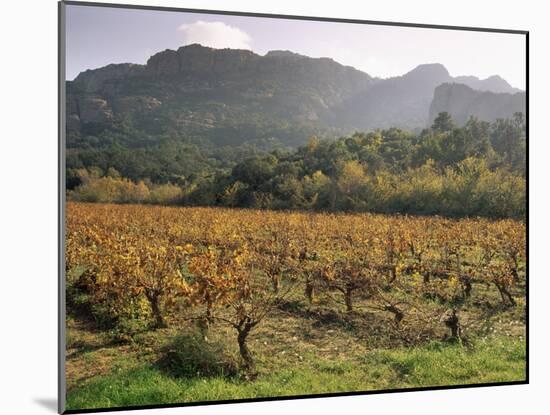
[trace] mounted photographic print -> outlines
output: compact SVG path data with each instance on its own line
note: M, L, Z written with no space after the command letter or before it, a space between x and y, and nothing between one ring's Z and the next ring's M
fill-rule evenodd
M527 383L527 151L528 33L522 31L458 27L90 3L60 2L60 348L59 411L68 413L449 388Z

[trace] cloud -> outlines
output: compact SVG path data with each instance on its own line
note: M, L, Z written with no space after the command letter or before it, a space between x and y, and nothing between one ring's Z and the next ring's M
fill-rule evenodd
M178 27L179 31L183 32L184 36L185 44L189 44L198 43L202 45L220 49L221 48L244 49L251 49L250 43L252 39L247 33L236 27L228 25L222 22L206 22L200 20L190 24L183 24Z

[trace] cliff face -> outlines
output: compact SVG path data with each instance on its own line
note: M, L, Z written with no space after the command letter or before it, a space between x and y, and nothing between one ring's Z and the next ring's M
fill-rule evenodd
M137 112L154 111L162 106L179 118L185 118L191 112L199 119L216 107L222 118L233 116L243 120L252 117L284 119L291 122L321 122L327 118L327 111L351 96L368 89L374 81L369 75L326 58L315 59L284 51L273 51L262 57L250 51L226 49L219 50L190 44L175 51L167 50L156 54L149 59L146 65L119 64L81 73L74 81L68 83L68 118L72 120L70 127L78 129L81 123L106 123L111 119ZM104 101L102 105L91 106L90 102ZM140 108L132 108L132 101ZM142 105L143 101L151 104Z
M452 83L446 83L437 87L434 92L434 97L430 106L429 115L430 122L433 121L438 114L443 111L449 112L453 118L458 124L462 124L466 122L470 116L476 116L481 119L487 121L493 121L499 118L504 118L511 117L516 112L525 112L526 102L526 96L524 92L518 92L514 94L504 93L497 93L486 91L479 91L462 84Z
M474 99L471 88L449 91L437 86L459 80L480 89L500 91L514 89L498 76L483 80L473 77L452 78L442 64L428 64L419 66L403 76L386 79L374 78L365 73L327 58L311 58L288 51L271 51L263 57L247 50L213 49L194 44L174 50L166 50L151 56L145 65L129 64L115 64L83 72L73 81L67 82L67 126L70 131L83 135L111 128L122 121L136 131L153 137L160 134L212 139L215 144L239 143L257 138L284 140L287 145L299 145L310 135L329 130L334 135L354 131L394 126L406 129L422 128L428 125L437 111L448 111L461 118L456 121L461 122L466 113L491 118L506 111L503 107L522 111L522 100L501 95L495 98Z
M247 71L259 61L261 57L248 50L225 49L219 50L205 47L196 44L179 48L177 51L169 50L164 51L152 56L148 61L146 67L147 74L159 76L179 74L188 75L195 75L199 77L217 75L225 77L229 77L242 76L242 71Z
M72 83L76 88L85 93L95 93L105 89L111 84L117 81L141 74L144 69L144 65L125 63L123 64L111 64L101 68L87 71L80 73Z

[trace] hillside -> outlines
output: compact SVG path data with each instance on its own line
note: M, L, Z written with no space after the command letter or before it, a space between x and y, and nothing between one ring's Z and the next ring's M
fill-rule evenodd
M494 121L499 118L505 118L510 117L516 112L524 112L526 105L526 96L524 92L518 92L514 94L475 90L466 85L453 83L446 83L435 88L433 101L430 106L430 121L434 120L440 112L445 111L450 113L453 118L457 123L462 124L466 122L470 116L475 116L487 121Z
M68 82L68 114L70 130L84 133L110 126L118 120L125 120L133 127L146 134L155 135L175 133L190 138L198 138L216 145L237 145L248 141L275 137L286 144L294 144L298 136L304 140L318 129L330 127L327 121L330 110L358 92L367 90L375 81L367 74L339 64L328 58L314 59L286 52L271 52L262 57L246 50L217 50L196 45L181 47L178 51L166 50L151 57L146 65L121 64L83 72L72 82Z
M509 99L517 91L497 76L481 80L472 76L452 78L442 64L421 65L402 76L385 79L374 78L365 73L327 58L311 58L288 51L272 51L262 56L246 50L214 49L194 44L153 54L146 64L115 64L83 72L73 81L67 82L67 109L68 147L96 147L105 144L102 138L106 131L115 131L118 135L115 141L123 146L132 147L157 142L163 137L211 147L232 146L252 143L260 147L271 148L281 145L294 147L303 144L311 134L330 138L357 130L367 130L394 126L406 129L423 129L433 117L430 108L453 113L454 109L468 104L453 100L463 95L450 94L444 101L438 94L435 105L432 101L436 87L445 83L460 82L477 89L500 93L499 97L508 102L504 117L523 110L522 99ZM494 120L494 101L480 101L469 113Z

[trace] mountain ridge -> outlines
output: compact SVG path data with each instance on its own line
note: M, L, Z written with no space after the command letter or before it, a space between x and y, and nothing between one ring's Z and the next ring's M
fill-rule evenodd
M168 49L156 53L151 56L145 64L127 63L117 63L110 64L94 69L88 69L79 73L75 79L67 82L78 82L90 74L97 72L110 72L116 75L116 68L126 68L138 73L140 69L145 69L153 62L162 57L173 56L183 50L189 50L190 48L203 49L215 51L230 51L229 53L235 52L257 57L310 59L315 60L328 60L337 63L343 67L351 68L357 71L365 74L374 79L382 81L390 80L395 78L410 77L414 74L425 73L427 69L436 70L445 75L454 79L456 83L462 83L474 89L485 90L492 92L506 92L510 93L521 92L524 90L513 87L501 76L496 74L483 78L472 75L463 75L452 77L444 65L440 63L428 63L420 64L404 74L385 78L379 77L373 77L366 72L349 65L342 64L331 58L325 57L314 58L288 50L271 50L262 56L246 49L233 49L227 48L223 49L209 48L196 43L182 46L176 50ZM170 67L166 60L164 63ZM172 70L166 69L167 73Z
M112 64L99 68L82 72L72 81L67 81L67 129L81 135L111 127L115 123L124 120L145 134L156 135L175 131L182 136L188 135L209 140L215 146L226 141L223 134L235 135L237 142L274 137L292 146L301 144L310 135L323 130L335 135L355 130L367 130L393 126L405 129L423 129L432 118L431 109L437 87L442 84L460 82L479 91L514 93L518 91L497 75L484 79L471 76L452 77L441 63L432 63L419 65L403 75L386 79L373 77L367 73L325 57L314 58L283 50L270 51L262 56L249 50L233 49L215 49L193 44L180 47L176 50L167 49L151 56L145 65L132 63ZM439 98L435 108L445 110L443 103L447 103L449 108L462 107ZM480 115L509 116L513 114L488 112L480 108Z

